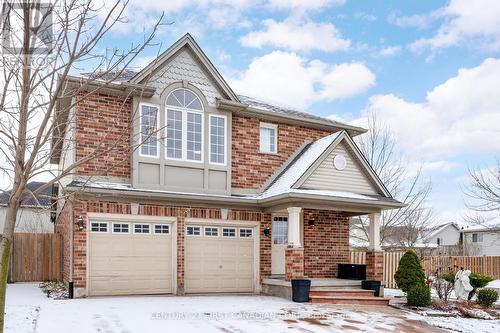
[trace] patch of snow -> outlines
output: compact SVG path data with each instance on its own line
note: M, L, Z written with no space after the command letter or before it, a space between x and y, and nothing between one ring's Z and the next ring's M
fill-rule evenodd
M500 321L496 320L486 320L469 318L455 317L445 317L423 316L419 315L415 313L407 314L408 319L417 320L421 320L422 318L429 324L436 327L446 329L454 332L469 333L496 333L500 332Z
M384 297L404 297L406 296L404 292L400 289L390 288L384 288Z
M209 333L214 332L242 332L257 333L280 332L306 332L310 333L352 331L379 332L405 332L418 325L419 329L428 333L439 332L421 320L417 323L408 321L404 312L385 306L332 305L295 303L281 298L256 295L169 296L140 296L87 298L83 299L59 300L48 298L42 293L36 284L9 284L7 288L6 317L6 332L14 333L22 332L44 333L67 332L75 333L86 332L149 332L180 332L184 333L197 332Z
M499 280L495 280L488 283L486 287L486 288L499 289L500 289L500 278Z

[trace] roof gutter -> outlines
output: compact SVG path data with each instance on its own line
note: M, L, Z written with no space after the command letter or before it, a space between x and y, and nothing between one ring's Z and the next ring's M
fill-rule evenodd
M384 209L404 208L405 204L399 202L376 200L327 196L323 196L315 194L293 193L285 193L265 198L251 197L239 197L224 195L218 195L170 192L159 192L140 190L127 190L86 187L83 194L96 194L109 195L115 197L123 197L149 199L166 200L173 202L177 202L220 203L230 206L258 206L265 208L273 206L280 203L295 202L306 200L353 205L361 205L369 207L376 207ZM78 186L68 186L67 190L71 192L81 191L83 189Z
M101 80L91 79L82 77L72 76L68 76L67 80L69 84L91 90L91 89L96 90L96 93L112 93L127 96L141 96L147 98L149 98L153 96L156 90L156 88L149 86L127 82L112 82Z

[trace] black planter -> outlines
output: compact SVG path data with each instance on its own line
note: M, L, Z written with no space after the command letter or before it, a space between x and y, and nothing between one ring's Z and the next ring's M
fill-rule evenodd
M295 302L309 302L309 293L310 289L311 281L306 279L293 279L291 280L292 290L292 300Z
M361 284L362 289L369 290L374 290L375 292L376 293L373 295L378 297L380 293L381 281L369 280L363 280Z

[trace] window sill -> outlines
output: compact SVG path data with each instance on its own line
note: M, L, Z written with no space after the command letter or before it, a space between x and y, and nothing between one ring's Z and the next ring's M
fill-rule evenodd
M269 155L280 156L280 154L276 152L276 153L269 152L265 152L259 151L259 154L265 155Z

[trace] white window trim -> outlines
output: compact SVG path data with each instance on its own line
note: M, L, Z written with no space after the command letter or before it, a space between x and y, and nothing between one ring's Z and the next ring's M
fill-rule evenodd
M158 235L170 235L171 233L171 226L170 224L162 223L155 223L153 226L153 234ZM156 230L156 226L168 226L168 232L166 233L157 233Z
M277 154L278 152L278 125L276 124L267 123L263 122L260 122L259 129L259 149L260 153L267 154ZM275 150L274 152L268 151L262 151L261 138L261 130L262 128L273 129L275 130L275 134L274 143Z
M150 235L151 233L151 229L152 229L150 224L146 223L134 223L133 226L133 234L142 235ZM149 232L145 233L146 232L136 232L135 230L135 226L137 225L149 225Z
M155 107L157 110L156 131L157 137L160 133L159 129L160 121L160 105L142 102L140 103L139 104L139 140L140 146L142 146L142 106L144 106ZM143 147L139 147L139 156L144 157L155 158L159 158L160 156L160 139L157 139L157 144L156 155L150 155L142 154L142 148Z
M203 229L203 236L206 237L220 237L221 233L220 232L220 228L215 226L205 226ZM208 228L213 229L217 229L217 234L216 236L212 235L207 235L206 233L206 229Z
M131 232L130 223L124 222L112 222L111 225L111 233L114 234L130 234ZM114 229L114 225L117 224L121 224L119 225L127 224L128 226L128 232L115 232Z
M203 235L203 231L204 231L202 227L197 225L187 225L185 228L185 236L190 237L201 237ZM187 233L187 229L188 227L199 228L200 230L200 234L198 235L190 235Z
M205 111L203 103L200 97L193 91L189 89L185 88L178 88L171 91L167 96L165 100L164 110L165 116L165 129L164 133L165 137L165 149L164 147L165 155L165 159L169 160L190 162L197 163L204 163L204 151L205 139L204 135L205 133L204 129L205 121ZM182 131L181 154L181 158L176 158L168 157L167 150L167 145L168 137L167 139L168 119L167 114L168 110L180 111L182 115L181 117ZM193 113L201 115L201 160L191 160L187 159L187 113ZM170 106L166 104L166 100L167 100L169 95L175 91L185 89L191 91L200 101L202 107L201 111L182 107Z
M225 238L237 238L238 230L238 228L234 227L222 227L221 234L222 237ZM224 235L224 229L230 229L234 230L234 236L232 236Z
M254 238L254 229L252 228L239 228L238 231L238 238L240 238L249 239ZM251 236L247 237L242 237L241 234L240 230L250 230L251 232Z
M92 233L109 233L109 223L105 221L91 221L90 224L90 230L88 230ZM94 223L101 224L107 224L106 231L93 231L92 228L92 224Z
M227 162L227 153L228 149L227 144L227 131L228 133L227 124L227 116L225 115L209 114L209 119L208 124L209 130L208 141L209 151L208 158L209 164L226 166ZM211 144L210 139L211 141L211 118L213 118L214 117L224 118L224 162L222 163L211 162L211 155L212 151Z

